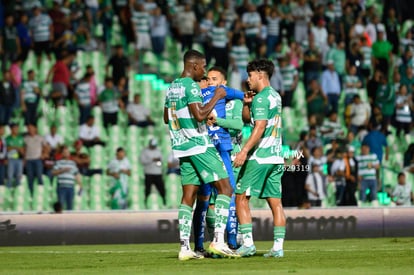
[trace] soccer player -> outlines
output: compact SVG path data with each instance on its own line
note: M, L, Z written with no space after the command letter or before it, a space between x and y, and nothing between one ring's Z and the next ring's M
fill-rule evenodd
M209 117L208 124L208 133L212 141L223 160L229 177L230 183L235 190L235 181L231 159L231 152L233 148L232 143L232 138L229 131L232 128L236 130L241 131L243 124L241 116L241 108L242 104L240 100L244 99L244 93L226 86L226 71L220 67L213 67L208 70L207 81L208 87L202 87L203 83L201 82L203 101L205 104L210 101L217 87L223 87L226 91L226 98L218 101ZM196 208L194 212L193 221L195 240L195 252L204 253L203 243L204 241L204 230L207 210L210 205L214 205L215 195L211 199L212 190L209 184L201 185L197 199ZM232 197L229 216L227 223L227 241L230 248L237 249L237 219L235 209L235 197ZM207 226L211 229L214 225L214 210L210 207L207 222ZM228 109L234 110L235 101L237 101L239 114L233 118L232 112L227 112Z
M234 160L234 166L238 167L242 166L236 187L236 210L240 226L240 231L242 235L242 245L236 252L243 257L252 256L257 252L253 241L251 213L249 207L249 200L251 195L266 200L273 214L274 234L274 244L271 250L263 256L268 257L283 257L283 243L285 236L285 228L286 222L281 200L281 178L283 174L284 160L281 154L282 142L281 134L282 120L282 104L280 95L270 86L270 78L274 70L273 62L262 59L249 62L247 67L248 77L247 83L251 91L256 94L250 104L245 100L242 113L244 122L254 122L252 133ZM245 194L250 189L250 196ZM249 99L252 93L248 95Z
M181 248L178 256L179 260L199 259L204 257L193 252L189 245L190 240L192 220L192 209L199 186L203 183L213 182L218 191L215 207L215 236L209 247L211 253L229 257L238 257L224 242L224 232L228 217L228 211L232 193L232 189L222 160L217 151L209 140L205 120L214 107L218 100L225 97L226 93L224 89L218 88L209 103L202 105L202 97L200 87L195 81L199 81L204 76L206 63L204 55L194 50L188 50L184 56L184 68L180 78L175 79L167 90L164 111L164 122L169 125L172 148L175 156L179 158L183 194L178 214Z

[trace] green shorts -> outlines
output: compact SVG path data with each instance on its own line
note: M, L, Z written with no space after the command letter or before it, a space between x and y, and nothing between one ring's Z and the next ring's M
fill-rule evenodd
M283 174L284 170L284 164L258 164L256 160L248 160L242 168L239 174L238 180L236 186L235 194L243 194L250 187L250 195L255 197L262 198L281 198L282 193L281 184L281 178Z
M228 175L223 162L217 150L213 147L208 147L205 153L180 158L180 163L181 179L182 185L199 185L203 183L209 183L214 182L221 179L228 178Z

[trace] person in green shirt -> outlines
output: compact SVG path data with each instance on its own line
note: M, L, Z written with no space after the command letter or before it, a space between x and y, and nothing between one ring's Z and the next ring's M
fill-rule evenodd
M307 105L307 109L308 117L311 117L312 115L316 115L316 118L320 125L323 120L327 109L328 98L327 97L323 92L317 80L313 79L311 81L307 90L306 99Z
M98 100L102 109L103 119L103 124L106 129L112 125L117 125L118 117L118 112L120 108L124 109L124 106L119 93L114 87L113 80L110 76L105 79L105 89L98 95Z
M7 171L8 175L7 188L19 187L23 172L23 157L25 153L25 145L23 137L19 132L19 126L16 124L11 124L10 126L11 134L6 138L7 150L8 166Z
M383 76L380 80L380 84L377 89L375 104L379 106L382 112L383 118L382 129L387 130L387 129L395 110L395 92L393 86L388 81L387 77Z
M377 41L373 43L372 48L373 66L374 64L375 68L381 70L388 77L389 67L392 61L392 51L393 47L391 43L389 41L385 40L385 31L382 27L378 29L377 33L378 31Z

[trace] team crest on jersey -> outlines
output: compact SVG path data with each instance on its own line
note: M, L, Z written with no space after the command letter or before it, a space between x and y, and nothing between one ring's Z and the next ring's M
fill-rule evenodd
M200 93L199 89L195 88L193 88L192 90L191 88L191 93L195 96L201 95L200 94Z

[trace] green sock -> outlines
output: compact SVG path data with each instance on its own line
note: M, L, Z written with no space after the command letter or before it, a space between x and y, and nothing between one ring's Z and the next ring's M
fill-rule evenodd
M274 241L273 250L275 251L282 250L283 248L283 244L286 233L286 229L285 226L274 226Z
M215 206L215 230L214 228L215 236L214 241L217 242L224 242L224 230L225 232L228 217L231 198L225 195L221 194L219 194L216 199Z
M249 247L253 245L254 244L252 230L253 232L253 227L251 223L247 224L240 224L239 228L240 232L242 235L243 245L247 247Z
M178 215L179 225L179 231L180 237L181 247L186 249L190 249L189 242L191 232L192 216L192 211L193 209L189 206L182 204L179 207Z
M214 235L215 217L215 212L214 208L210 208L210 206L207 211L206 218L206 223L208 232L210 239L213 239Z

